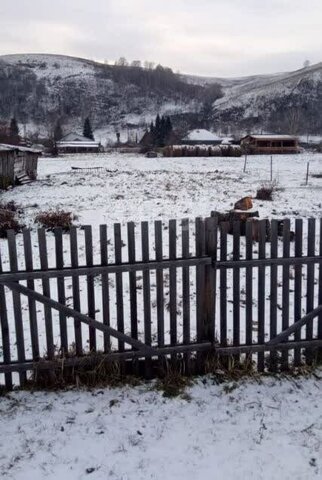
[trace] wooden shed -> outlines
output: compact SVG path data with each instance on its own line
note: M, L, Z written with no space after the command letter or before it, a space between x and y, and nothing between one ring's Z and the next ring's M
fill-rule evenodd
M0 144L0 188L4 189L11 185L14 186L14 185L26 183L37 178L38 156L42 155L40 151L26 147L4 144Z
M241 146L246 153L253 154L294 154L299 153L298 138L294 136L288 135L281 135L258 134L254 135L248 135L241 139Z

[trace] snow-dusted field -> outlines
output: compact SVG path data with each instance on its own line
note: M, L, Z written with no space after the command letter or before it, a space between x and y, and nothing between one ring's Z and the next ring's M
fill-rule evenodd
M309 379L264 379L259 383L252 381L215 385L210 379L187 389L186 398L167 399L148 385L101 390L33 393L21 392L0 399L0 477L9 480L85 480L148 480L243 480L253 478L260 480L309 480L322 477L322 433L321 380L313 376Z
M123 259L127 261L126 221L150 221L150 257L155 258L153 230L153 220L162 220L164 227L164 256L168 257L168 240L167 221L172 218L181 219L187 216L190 220L190 250L194 254L194 217L199 216L209 216L211 210L227 211L242 196L255 195L258 187L269 182L270 176L270 156L248 157L247 171L243 174L244 158L166 158L148 159L142 156L96 154L68 156L56 159L39 159L39 179L32 184L16 188L3 194L2 201L13 200L23 207L22 221L32 229L35 266L39 265L36 225L34 221L38 212L56 208L68 210L78 215L78 225L92 224L94 239L94 262L100 263L100 249L98 239L98 225L108 223L109 261L114 262L114 243L112 227L114 222L121 222L124 245L122 251ZM273 160L273 177L279 189L275 192L273 202L254 201L254 209L258 209L261 217L289 218L314 216L319 219L322 209L322 179L310 177L309 186L305 185L306 165L309 160L311 173L322 173L322 155L275 156ZM140 338L144 338L142 274L137 272L139 332ZM157 332L156 309L156 287L155 272L151 272L152 337L155 342ZM129 289L128 275L123 274L125 330L129 331L130 320ZM27 359L31 353L28 310L28 301L22 298L23 316ZM195 312L195 272L191 267L191 340L194 340L196 323ZM116 328L115 287L115 277L109 275L111 323ZM46 348L43 315L43 307L38 305L38 323L41 353L45 354ZM180 339L182 335L182 315L181 272L178 268L178 334ZM257 273L254 268L253 289L254 318L253 333L255 343L257 336ZM232 286L232 272L228 271L228 338L231 338ZM244 341L245 303L245 286L243 276L241 282L241 341ZM102 313L100 277L95 278L96 293L96 318L101 321ZM48 233L49 266L55 267L54 238L52 233ZM80 280L82 312L87 313L86 278ZM84 232L79 230L79 261L81 265L85 262ZM66 267L70 264L69 234L64 234L64 259ZM9 268L6 240L0 242L4 271ZM24 268L22 234L17 237L20 268ZM58 313L53 312L55 342L59 345L59 328ZM65 280L67 304L73 306L70 278ZM13 358L15 358L15 329L13 316L11 312L10 319ZM169 299L169 275L165 270L165 307ZM71 167L102 167L102 169L89 172L71 170ZM137 224L137 259L141 259L140 228ZM266 332L269 333L269 290L266 299ZM165 308L166 343L169 340L169 310ZM70 345L74 340L73 321L68 320L68 332ZM51 282L51 293L56 299L58 282L54 278ZM87 349L88 328L83 328L84 348ZM178 226L178 257L181 251L180 220ZM8 291L8 308L12 313L12 297ZM303 287L303 313L305 313L305 281ZM278 332L281 328L281 309L278 313ZM232 254L232 242L229 236L228 255ZM280 283L277 301L281 302L282 288ZM98 347L102 347L102 335L98 333ZM41 292L41 282L36 281L36 288ZM245 242L241 239L241 251L243 255ZM254 243L254 258L259 251ZM291 291L294 279L291 268ZM291 313L293 299L289 298ZM269 268L266 281L269 286ZM319 247L317 234L316 253ZM306 239L306 223L303 231ZM318 267L314 273L318 279ZM316 302L318 290L316 286L315 296ZM306 244L304 240L304 256L306 251ZM217 324L216 331L217 339L219 329ZM270 246L266 246L268 256ZM281 241L279 247L281 254L282 246ZM294 248L292 243L291 254Z
M75 479L112 480L214 480L242 480L250 478L270 480L308 480L321 477L322 440L321 371L317 376L307 379L287 379L265 378L259 383L252 381L216 385L208 378L187 389L185 398L167 399L151 385L89 391L43 392L16 392L0 399L0 477L9 480ZM193 219L197 216L208 216L211 210L229 210L240 197L255 194L257 188L268 181L270 176L270 157L248 157L247 173L243 173L243 159L210 158L152 159L136 156L87 155L40 160L38 181L30 185L17 188L2 195L2 201L14 200L24 208L23 221L32 229L33 247L37 251L35 216L41 211L57 208L69 210L78 215L78 224L91 224L97 239L99 223L121 222L124 234L126 221L153 221L159 219L166 223L171 218L191 218L191 250L193 254ZM279 188L272 202L255 202L254 208L259 210L261 217L320 217L322 208L322 179L310 178L309 186L305 186L306 161L310 161L311 173L322 173L322 155L274 156L274 177ZM42 306L37 309L41 349L45 353ZM13 351L15 341L11 297L8 292L8 305ZM53 235L47 234L50 266L55 266ZM28 304L23 300L24 331L27 341L29 337ZM71 166L84 167L101 166L104 170L88 173L71 171ZM114 281L111 277L110 282L112 324L115 321ZM152 321L155 322L155 280L151 273ZM5 270L9 269L6 242L2 240L0 246ZM69 234L64 236L65 265L70 265ZM17 235L20 268L24 267L21 235ZM82 279L82 311L86 312L86 280ZM180 315L180 275L178 271L178 301L179 335L182 327ZM80 230L80 263L84 264L84 237ZM72 305L70 281L66 280L67 302ZM58 316L54 315L55 338L59 344ZM127 329L129 325L129 306L125 299L125 319ZM97 319L102 315L99 294L96 299ZM99 262L99 245L94 241L94 260ZM191 304L194 309L194 278L192 274L191 283ZM113 235L110 227L110 260L113 261ZM256 316L256 275L254 271L254 311ZM228 275L228 299L232 292L232 277ZM142 290L138 288L138 305L142 307ZM57 295L55 279L51 283L53 295ZM124 279L125 298L128 294L128 282ZM167 278L165 284L166 300L169 293ZM73 339L72 321L68 338ZM168 252L165 229L165 257ZM303 308L305 312L305 292L303 288ZM151 240L150 252L153 259L154 251ZM137 285L143 284L138 273ZM127 258L126 244L122 254ZM254 321L254 342L257 334ZM180 254L180 234L177 247ZM243 324L243 304L240 323ZM36 281L36 289L42 290ZM153 334L157 326L153 323Z

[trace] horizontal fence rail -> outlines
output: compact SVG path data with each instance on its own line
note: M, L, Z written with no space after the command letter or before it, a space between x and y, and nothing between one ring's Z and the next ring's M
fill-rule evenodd
M97 230L87 226L63 232L59 227L52 232L26 230L17 235L11 230L0 244L0 382L10 390L15 385L23 385L40 370L50 374L68 367L89 369L96 363L119 362L120 369L150 378L174 363L184 374L201 373L224 366L228 355L237 367L251 365L259 371L276 371L314 362L322 349L322 221L311 218L307 220L264 220L250 219L245 222L219 222L217 217L151 222L116 224L112 229L103 224Z

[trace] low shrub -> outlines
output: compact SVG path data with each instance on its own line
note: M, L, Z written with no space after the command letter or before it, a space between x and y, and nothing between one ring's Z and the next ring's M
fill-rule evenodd
M19 223L19 222L15 217L15 211L3 209L4 208L0 208L0 238L6 238L8 229L9 230L13 230L17 233L21 231L24 227L24 225Z
M54 210L52 211L47 211L39 213L35 218L35 222L40 224L48 230L52 230L60 226L64 231L68 231L73 225L73 222L77 217L70 212L62 210Z
M256 195L256 199L266 201L272 201L273 199L274 186L263 186L262 187L258 189Z

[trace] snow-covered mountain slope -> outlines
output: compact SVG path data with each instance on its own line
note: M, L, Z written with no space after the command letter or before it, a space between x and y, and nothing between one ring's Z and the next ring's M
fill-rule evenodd
M43 133L49 133L59 118L65 130L81 129L84 118L90 116L95 130L106 137L115 137L115 130L123 132L139 128L143 130L154 118L157 113L183 118L187 128L229 129L233 131L264 130L288 133L319 134L322 130L322 63L292 72L234 78L202 77L187 75L175 75L171 70L161 67L153 71L139 68L120 67L102 64L89 60L58 55L33 54L0 56L0 120L8 121L14 114L19 122ZM215 83L221 86L222 96L217 92Z
M136 68L117 67L82 59L58 55L26 54L24 55L8 55L0 57L0 120L7 120L15 114L19 122L39 130L43 133L50 131L59 118L65 129L81 129L85 117L90 115L94 129L106 129L115 130L139 126L143 127L154 119L157 113L164 114L178 114L197 111L200 107L199 94L203 87L190 85L183 81L170 70L161 67L153 71Z

